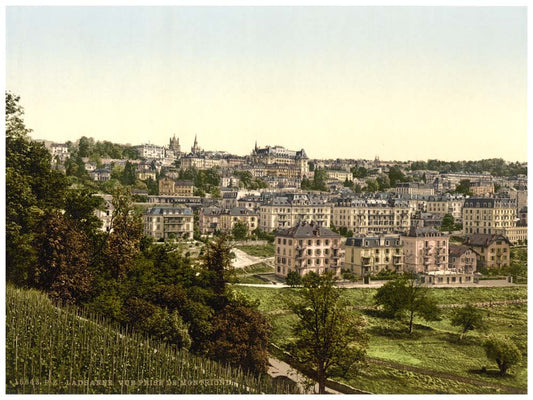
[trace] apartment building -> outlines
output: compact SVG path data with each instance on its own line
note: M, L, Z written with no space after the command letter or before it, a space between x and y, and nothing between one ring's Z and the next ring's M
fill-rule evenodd
M441 218L442 219L447 213L453 216L456 223L461 223L462 219L462 210L465 200L465 198L461 195L456 196L448 194L446 194L439 196L430 196L425 202L425 211Z
M261 230L269 232L279 229L286 229L297 224L300 221L314 222L316 226L329 227L331 222L331 208L327 196L316 194L294 193L288 193L286 194L279 194L267 200L259 209L259 218Z
M258 220L259 215L255 212L246 208L238 207L234 207L234 208L223 210L219 216L219 229L223 232L230 233L235 225L239 221L245 223L248 227L248 232L255 230L258 226Z
M164 159L166 155L166 151L165 147L151 144L143 144L135 147L139 152L140 157L146 159L160 159L158 160Z
M366 276L376 274L384 270L399 272L403 271L404 254L402 241L399 235L380 235L378 236L357 236L346 239L345 246L345 255L344 268L360 276Z
M434 189L433 185L429 185L415 182L402 182L397 184L396 188L392 189L393 192L400 194L423 195L434 195Z
M398 200L364 199L353 198L349 199L338 199L333 202L332 213L331 219L335 227L344 227L352 232L356 235L381 234L407 232L410 227L410 217L409 206L407 202Z
M341 262L343 255L341 247L341 236L334 232L313 222L301 221L292 227L278 232L275 237L275 273L279 276L286 277L289 271L295 271L302 276L310 272L321 274L325 272L331 272L336 276L340 276Z
M515 201L507 198L497 198L473 197L465 200L464 206L462 211L463 221L463 235L482 234L505 234L506 229L516 227L517 218Z
M434 271L439 271L448 269L449 240L448 236L433 228L412 228L407 236L400 236L404 246L404 266L407 271L421 272L426 273Z
M187 207L177 206L159 206L146 209L144 216L144 231L145 235L155 238L156 240L174 238L178 238L193 239L193 213L191 209Z
M477 271L477 253L468 246L453 244L449 244L449 269L460 272L473 273Z
M185 181L175 180L168 177L164 177L159 180L159 195L180 196L193 196L194 186L192 181Z
M506 236L498 234L474 234L467 237L463 244L477 253L477 264L479 267L490 268L499 268L511 265L510 264L510 251L511 243Z
M308 172L309 172L308 162L309 160L304 150L296 151L286 149L281 146L267 146L264 148L258 148L257 143L251 154L251 163L253 164L274 165L272 164L281 165L292 165L297 167L297 170L300 176ZM291 171L287 169L286 173L289 174Z

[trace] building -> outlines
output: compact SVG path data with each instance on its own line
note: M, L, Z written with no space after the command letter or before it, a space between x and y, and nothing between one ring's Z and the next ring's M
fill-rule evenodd
M403 201L395 200L367 199L352 198L348 199L337 199L333 203L331 220L335 227L344 227L356 235L404 233L409 230L411 223L408 203Z
M420 195L424 195L428 196L430 195L434 195L434 189L433 185L429 185L420 183L412 182L402 182L397 184L396 188L392 189L392 191L401 194Z
M213 206L209 206L211 207L200 208L198 213L199 221L198 219L200 233L204 235L211 235L215 233L220 231L220 223L222 211L221 207Z
M177 206L159 206L146 209L144 216L144 232L146 236L151 236L157 240L173 238L193 239L193 213L191 209L187 207Z
M245 223L248 227L248 232L250 233L258 227L258 213L255 212L246 208L236 207L222 211L219 217L219 227L220 231L227 233L231 233L233 228L238 221Z
M461 223L462 219L462 210L465 200L462 195L455 195L446 194L439 196L430 196L425 203L425 211L434 215L438 216L442 219L446 214L452 215L456 223Z
M165 147L151 144L143 144L135 147L139 152L139 157L146 159L155 159L160 160L164 159L166 155L166 151Z
M107 181L111 178L111 173L109 169L98 168L89 172L90 178L96 181Z
M275 271L276 275L286 277L289 271L295 271L302 276L310 272L321 274L327 272L331 272L336 276L340 276L342 254L341 245L341 236L326 228L317 224L313 221L309 222L301 221L291 228L279 231L275 237Z
M385 270L399 272L403 271L403 245L399 235L381 235L377 236L359 236L347 238L345 244L345 255L344 268L360 276L364 276L373 275Z
M481 197L485 197L490 196L494 194L494 184L481 181L477 181L475 182L471 182L470 185L470 192L474 195L472 196Z
M259 218L261 231L270 232L279 229L286 229L297 224L300 221L314 222L316 226L329 227L331 222L331 208L327 196L317 194L295 193L286 193L277 195L265 201L265 203L259 207Z
M102 224L100 229L105 232L110 232L112 228L112 224L114 208L112 200L113 199L112 195L104 194L95 194L95 196L99 196L103 198L104 204L104 209L95 209L94 214L101 220Z
M482 234L497 234L495 233L505 234L505 229L516 227L517 218L515 201L507 198L497 198L474 197L466 199L464 205L462 213L463 217L463 235Z
M308 161L309 160L304 150L296 151L286 149L281 146L268 146L264 148L257 148L257 142L251 156L251 160L252 164L277 165L291 165L296 166L300 176L309 172ZM290 174L290 169L285 172Z
M169 150L173 152L175 157L179 157L181 154L181 147L179 142L179 138L175 138L175 133L171 139L170 137L169 146Z
M401 236L404 246L404 268L408 271L427 273L433 271L439 271L448 269L449 240L448 236L433 228L415 228L413 227L407 236Z
M476 252L467 246L454 244L449 244L449 269L459 272L472 273L477 272L477 256Z
M511 242L504 235L496 234L474 234L467 237L464 244L477 253L477 264L479 268L500 268L510 265L510 252Z
M65 143L51 143L49 149L50 152L52 157L52 161L59 161L60 163L64 163L70 156L68 145Z
M192 181L185 181L175 180L168 177L164 177L159 180L159 195L182 196L193 196L194 186Z

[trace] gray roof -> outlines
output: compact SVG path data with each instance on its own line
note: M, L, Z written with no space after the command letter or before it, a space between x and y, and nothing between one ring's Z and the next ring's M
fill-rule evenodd
M339 238L342 236L327 228L320 226L313 221L309 223L302 221L295 226L288 229L282 230L277 233L276 236L299 238L326 237L335 238Z
M193 215L193 213L191 209L187 207L175 206L160 206L156 207L148 208L145 212L146 215L161 215L174 214Z
M509 245L511 244L507 237L503 235L497 234L473 234L467 237L464 244L469 246L484 247L488 247L494 242L498 240L502 240L506 241Z
M383 247L400 246L401 244L401 240L399 235L380 236L360 236L348 238L347 237L345 245L347 246L360 247L376 247L385 246ZM386 243L390 243L387 245Z

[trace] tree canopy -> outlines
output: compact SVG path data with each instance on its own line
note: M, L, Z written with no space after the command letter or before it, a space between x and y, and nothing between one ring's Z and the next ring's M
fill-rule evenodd
M399 276L380 287L374 297L375 302L382 307L385 315L392 318L402 319L406 314L409 319L409 334L413 329L413 324L414 316L418 315L426 320L434 320L438 319L439 312L436 301L429 288L424 286L417 281L416 275L408 273Z
M317 275L313 273L307 273L303 279L303 288L299 290L298 299L289 306L299 319L293 329L296 340L289 348L292 354L302 363L316 372L319 389L319 393L325 393L326 379L334 372L343 375L355 374L364 360L368 343L368 338L365 332L365 319L351 311L347 310L340 297L340 290L334 286L334 277L330 274Z

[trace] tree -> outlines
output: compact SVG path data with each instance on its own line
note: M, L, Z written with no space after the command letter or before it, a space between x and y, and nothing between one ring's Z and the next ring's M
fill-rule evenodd
M258 373L266 373L268 366L268 350L270 326L265 317L256 309L242 302L232 300L223 310L213 318L213 328L207 354L216 359L236 366L240 366L247 371Z
M314 171L314 175L313 179L312 188L314 190L324 191L328 191L327 183L328 175L327 171L324 169L320 168L316 168Z
M299 299L290 307L299 319L293 329L296 341L289 349L301 364L306 365L316 371L320 394L325 393L325 386L326 380L336 370L344 375L356 373L358 368L365 358L368 339L364 331L365 323L364 319L345 308L340 299L340 290L334 286L334 279L331 274L317 275L309 272L303 279L303 287L298 294Z
M127 272L132 266L136 258L140 253L140 242L143 235L143 231L141 218L133 212L133 208L131 194L126 190L116 190L113 195L112 204L114 209L111 221L111 229L106 238L103 249L102 260L105 264L104 269L110 271L112 276L115 280L120 281L124 278Z
M242 240L246 239L249 230L248 225L244 222L240 220L238 220L234 225L232 229L232 234L235 240Z
M122 172L122 175L120 180L123 185L132 185L135 183L136 177L136 173L134 165L128 161L126 161L125 166Z
M214 297L212 305L215 310L221 310L227 304L226 293L226 289L227 283L234 277L234 270L231 261L231 252L232 246L228 241L226 235L222 234L206 244L204 253L201 257L201 261L203 265L205 275L207 279L207 287L214 292Z
M470 180L466 179L462 179L464 180L460 180L459 184L456 187L454 192L457 193L465 195L472 196L472 193L470 189Z
M54 211L45 214L42 220L41 228L35 240L35 245L38 250L37 260L32 270L31 280L34 286L49 293L54 298L60 300L65 304L76 303L83 299L89 292L92 279L92 275L89 267L91 254L90 243L85 233L76 226L72 220L58 211Z
M470 304L466 304L464 307L457 309L452 313L451 322L452 326L458 326L462 328L462 331L460 335L460 340L462 340L464 336L469 330L474 330L483 327L483 314L479 309L475 307Z
M451 231L455 230L455 221L454 217L450 214L445 214L442 220L440 230L443 231Z
M378 182L374 179L369 179L367 180L366 181L366 185L363 189L363 191L368 192L375 192L379 190L379 186Z
M20 98L6 91L6 198L6 279L17 284L27 284L29 270L35 261L36 251L34 244L34 238L40 228L41 218L46 211L62 208L64 204L64 193L68 183L62 172L51 170L51 156L42 143L31 141L27 134L31 131L24 124L24 111L20 103Z
M395 279L388 282L379 289L374 297L375 302L383 307L384 314L390 317L400 319L407 313L409 320L409 333L412 332L413 326L414 314L418 315L427 321L438 319L439 312L436 301L429 289L418 282L415 274L408 273L399 276Z
M494 336L487 339L482 343L485 350L487 358L496 362L498 366L501 376L505 375L508 369L513 365L520 363L522 359L522 354L514 342L507 338L499 338Z
M302 284L302 278L298 272L294 271L290 270L292 271L289 271L286 277L285 282L288 286L294 287L298 286Z

